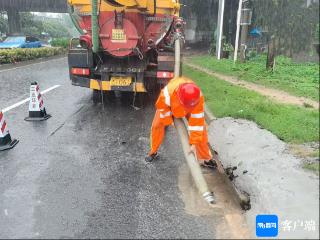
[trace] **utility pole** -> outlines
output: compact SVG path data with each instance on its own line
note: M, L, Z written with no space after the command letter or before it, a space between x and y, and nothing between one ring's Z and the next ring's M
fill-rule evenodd
M240 44L241 42L240 49L240 62L243 63L246 61L246 55L245 53L247 44L248 28L248 27L251 23L251 18L252 14L251 9L247 8L247 1L243 1L244 7L242 10L241 18L240 22L241 28L241 35Z
M216 48L216 56L219 61L221 58L222 41L223 33L223 24L224 16L225 0L219 0L219 7L218 18L217 31Z
M238 49L239 41L240 26L241 18L242 8L242 4L243 0L239 0L239 5L237 15L237 23L236 38L235 43L234 60L234 64L237 60Z

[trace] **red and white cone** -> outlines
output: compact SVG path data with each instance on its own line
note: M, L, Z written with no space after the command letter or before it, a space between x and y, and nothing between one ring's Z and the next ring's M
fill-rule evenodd
M41 93L40 92L39 86L37 82L32 82L30 88L30 93L29 112L29 116L24 119L27 121L41 121L49 119L52 116L48 114L47 115L46 111Z
M4 116L1 110L0 113L0 151L8 150L13 148L19 141L15 139L13 140L11 139L11 135L10 135L5 119L4 121Z

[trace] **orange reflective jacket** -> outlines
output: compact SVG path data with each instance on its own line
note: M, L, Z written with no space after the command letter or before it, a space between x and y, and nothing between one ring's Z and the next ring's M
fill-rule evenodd
M167 126L173 123L172 115L177 118L181 118L186 117L188 120L188 129L190 134L189 143L194 144L200 143L204 140L203 138L205 129L204 106L204 98L202 94L199 102L191 112L188 112L181 104L177 95L177 90L181 84L186 83L193 82L192 80L182 77L171 80L162 90L158 99L156 103L156 107L160 112L160 118L162 123Z

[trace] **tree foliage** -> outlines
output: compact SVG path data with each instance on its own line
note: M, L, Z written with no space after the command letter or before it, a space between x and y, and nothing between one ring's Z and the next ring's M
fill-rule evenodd
M302 51L309 51L313 49L312 43L315 41L315 33L319 19L319 3L312 2L308 7L305 0L270 0L266 1L262 0L252 0L252 4L254 13L253 25L262 27L263 30L266 30L268 35L274 37L278 54L283 54L291 56L295 53L298 53Z
M43 29L43 23L40 21L38 21L33 18L33 14L29 13L20 13L21 25L21 29L24 34L29 35L36 36L40 36Z
M66 28L62 22L56 19L45 18L41 20L36 19L34 15L30 13L21 13L20 15L21 19L21 23L22 31L24 34L31 35L40 36L42 32L44 32L48 33L51 37L55 38L70 37L70 35L67 28Z
M192 17L197 19L197 26L198 30L203 31L208 30L212 30L212 24L216 22L216 20L214 17L218 12L217 8L218 4L217 0L182 0L181 3L183 4L182 11L181 11L183 16L187 18Z
M48 33L52 38L57 38L70 37L71 35L69 29L71 29L70 24L67 20L67 18L58 19L48 18L37 18L37 16L31 13L20 13L21 30L23 34L35 36L41 36L42 32ZM7 17L5 12L0 13L0 33L8 33L9 29L8 28L8 22Z
M8 31L8 26L5 12L0 12L0 33L4 33Z
M283 54L288 56L292 56L296 53L304 52L308 53L314 50L313 43L319 41L319 1L295 0L249 0L244 6L248 5L248 7L253 9L253 16L251 28L257 26L269 32L263 34L275 37L275 46L277 54ZM202 31L212 31L213 37L217 23L219 0L181 0L181 3L184 5L181 10L182 16L188 20L193 19L197 19L197 26L195 30L198 35ZM226 38L226 42L230 43L234 43L235 39L236 25L236 19L238 4L239 0L225 0L224 25L223 31Z

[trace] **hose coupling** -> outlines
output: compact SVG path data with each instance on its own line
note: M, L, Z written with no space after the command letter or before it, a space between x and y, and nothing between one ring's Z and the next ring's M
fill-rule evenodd
M215 200L212 192L205 192L203 195L204 198L208 203L213 204L215 203Z

